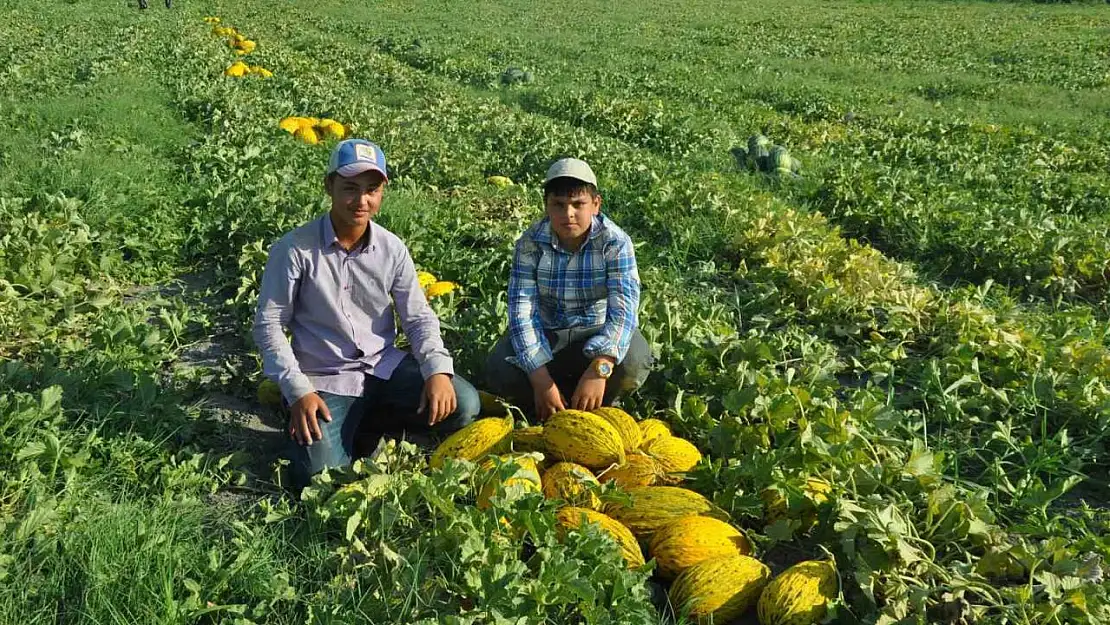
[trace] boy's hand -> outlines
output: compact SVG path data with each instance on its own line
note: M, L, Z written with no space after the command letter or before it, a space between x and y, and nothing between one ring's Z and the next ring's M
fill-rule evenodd
M433 426L455 412L457 405L457 398L450 377L446 374L441 373L430 376L425 382L424 390L417 412L421 413L428 407L428 425Z
M571 400L572 406L575 410L591 411L601 407L606 387L606 379L599 376L592 366L584 372L579 381L574 394Z
M317 418L318 412L327 423L332 420L329 409L326 404L317 393L313 392L305 395L296 401L290 408L291 416L290 435L294 440L302 445L310 445L316 440L322 440L322 435Z
M564 401L558 388L545 367L540 367L529 376L534 392L534 401L536 416L541 422L545 421L555 412L565 409Z

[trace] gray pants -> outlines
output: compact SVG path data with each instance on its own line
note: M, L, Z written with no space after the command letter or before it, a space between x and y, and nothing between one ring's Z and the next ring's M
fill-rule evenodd
M545 335L553 353L553 360L547 364L548 370L564 398L568 402L573 395L579 380L592 361L582 353L585 342L600 331L600 327L546 330ZM497 343L487 360L485 375L489 389L518 407L528 415L534 415L534 393L526 372L507 360L516 356L509 336L505 335ZM607 382L603 402L605 406L611 405L618 395L639 388L647 378L653 362L650 346L640 332L636 330L625 358L614 369L613 374Z

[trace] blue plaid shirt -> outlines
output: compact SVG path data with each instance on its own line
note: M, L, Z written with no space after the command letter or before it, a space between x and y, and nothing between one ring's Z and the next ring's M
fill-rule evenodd
M587 239L577 251L571 252L561 247L547 217L533 225L517 240L509 285L509 325L511 341L520 367L530 373L552 360L552 352L543 330L601 326L600 331L586 342L583 352L588 358L607 355L621 362L627 353L634 331L637 327L640 285L633 245L628 235L602 214L593 218Z

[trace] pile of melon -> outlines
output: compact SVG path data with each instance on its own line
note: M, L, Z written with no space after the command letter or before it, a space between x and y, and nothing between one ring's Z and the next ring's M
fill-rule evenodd
M767 137L761 134L749 136L746 149L740 146L732 148L732 153L739 167L752 171L787 177L796 177L801 167L801 162L790 154L786 147L775 144Z
M701 462L702 455L695 445L673 434L665 422L655 419L638 420L618 408L601 408L592 412L565 410L555 413L544 425L514 429L511 416L480 419L447 438L432 454L430 465L438 469L451 457L479 463L476 481L478 507L489 508L496 496L509 500L530 493L542 493L544 497L559 502L556 518L561 533L580 531L589 523L611 538L630 568L645 566L645 556L654 559L656 576L669 586L670 605L701 623L726 623L755 608L762 625L805 625L822 620L828 603L838 595L838 576L832 561L805 561L772 578L770 569L752 555L752 545L742 531L729 523L727 514L697 492L680 486L685 473ZM629 496L618 503L604 503L597 493L602 483L613 483ZM786 502L770 493L765 496L769 517L784 512Z

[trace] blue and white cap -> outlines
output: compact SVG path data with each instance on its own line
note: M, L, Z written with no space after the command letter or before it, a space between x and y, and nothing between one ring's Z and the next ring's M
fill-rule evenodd
M362 139L347 139L336 145L331 154L328 165L327 174L337 173L344 177L352 177L368 171L379 171L384 178L388 179L385 156L380 147L372 142Z

